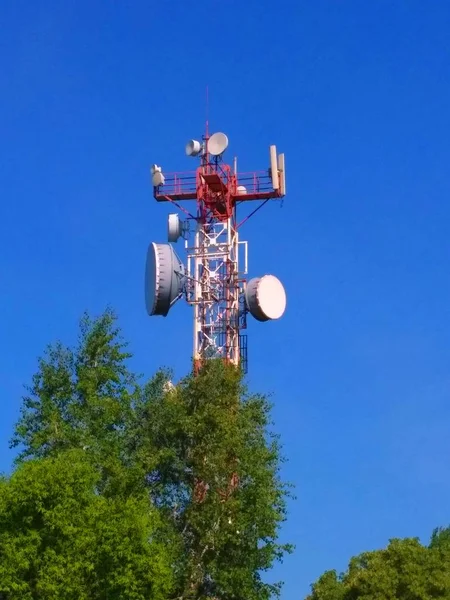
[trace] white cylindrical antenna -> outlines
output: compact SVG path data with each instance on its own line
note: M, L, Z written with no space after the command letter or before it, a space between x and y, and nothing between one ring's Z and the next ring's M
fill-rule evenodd
M176 242L181 237L182 233L182 224L179 217L178 213L168 214L168 242Z
M164 185L165 178L162 172L162 168L156 164L153 164L151 167L152 183L153 187L159 187L160 185Z
M234 159L234 174L237 175L237 156L235 156Z
M158 187L162 185L164 185L165 179L164 174L160 171L155 171L155 172L152 176L152 183L153 187Z
M280 153L278 157L278 165L280 184L280 192L282 196L286 195L286 186L285 165L285 157L284 153Z
M202 145L199 141L192 139L186 144L185 148L185 152L187 156L191 156L195 157L199 155L202 151Z
M278 190L279 188L278 166L277 161L277 154L275 145L270 145L270 163L271 173L272 185L274 190Z

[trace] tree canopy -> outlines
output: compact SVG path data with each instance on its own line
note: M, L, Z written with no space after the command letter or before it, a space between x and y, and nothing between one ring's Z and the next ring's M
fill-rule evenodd
M112 311L107 311L97 319L83 316L77 345L71 349L58 342L48 347L29 386L11 444L20 449L13 474L0 480L0 596L12 600L60 600L268 600L280 594L281 583L268 583L262 575L292 547L278 542L281 523L285 520L289 487L279 477L282 458L278 437L272 433L271 406L265 396L249 392L238 369L210 359L196 377L191 373L174 386L172 372L159 369L150 379L142 381L129 367L130 355ZM450 529L436 529L428 546L415 539L393 539L385 549L363 553L351 559L346 572L326 571L312 587L308 600L426 600L441 598L450 600Z
M201 598L206 597L260 599L268 598L279 591L279 586L264 583L259 574L269 569L276 559L281 559L290 546L277 544L279 528L286 515L285 499L288 490L279 478L280 450L277 438L270 431L270 405L264 396L250 395L243 384L240 370L226 366L220 361L209 361L198 377L188 376L170 391L163 391L169 374L162 372L146 386L137 413L136 428L133 434L133 452L143 464L153 500L181 536L183 546L182 577L177 594L181 597Z
M347 571L339 575L334 571L326 571L312 587L312 592L307 600L419 600L450 599L450 528L447 529L436 529L433 533L430 544L425 547L417 538L392 539L385 549L363 553L351 559Z
M69 448L82 448L102 472L105 485L115 475L125 475L120 468L124 459L125 440L134 402L140 392L137 378L127 366L131 356L116 324L116 317L112 311L108 310L96 320L84 315L81 321L78 346L70 349L59 342L48 347L43 357L39 359L38 368L23 400L20 418L10 445L20 447L19 461L31 457L35 458L51 456Z
M104 599L165 600L172 585L171 563L174 557L174 547L167 545L160 535L160 518L156 509L149 504L144 494L126 498L106 498L95 491L100 476L87 459L83 450L66 450L51 458L35 459L20 465L10 478L0 481L0 590L8 600L99 600Z
M169 598L200 600L209 598L263 600L279 594L280 584L263 581L262 574L292 548L278 542L279 529L286 516L286 499L290 490L280 479L281 454L278 439L271 431L270 404L264 396L248 393L239 370L220 361L210 360L197 376L190 374L175 385L167 385L173 374L162 369L143 383L129 368L130 355L111 310L96 319L85 316L82 320L78 345L72 349L58 343L49 347L41 359L26 396L12 442L21 450L17 462L20 474L30 460L39 477L40 460L47 470L59 460L67 460L68 452L82 453L84 469L88 465L95 477L95 502L117 503L117 511L133 502L145 499L152 519L156 513L155 534L167 540L173 550Z

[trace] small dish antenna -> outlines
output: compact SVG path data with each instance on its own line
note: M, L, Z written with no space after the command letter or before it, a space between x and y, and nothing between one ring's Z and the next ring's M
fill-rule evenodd
M164 175L160 172L156 172L152 177L152 181L153 187L158 187L162 185L164 185L165 179Z
M216 156L221 155L225 151L228 146L228 138L225 133L217 132L210 137L208 141L208 151L211 155Z
M237 194L240 195L245 195L247 194L247 190L245 186L241 185L240 184L237 188Z
M182 237L188 228L188 223L182 221L177 213L173 213L168 215L168 241L173 243L178 241L179 238Z
M278 319L284 314L286 307L286 295L284 287L279 279L272 275L266 275L262 277L251 279L248 283L246 288L245 295L246 304L249 311L254 318L259 321L265 321Z
M195 157L197 156L202 152L203 148L201 142L193 139L186 144L185 149L186 155Z
M164 185L165 179L165 178L162 172L162 168L155 164L151 165L152 183L153 187L159 187L160 185Z
M151 316L167 316L171 307L181 296L184 288L185 276L184 266L173 248L170 244L161 244L151 243L148 248L145 275L145 300L147 313Z

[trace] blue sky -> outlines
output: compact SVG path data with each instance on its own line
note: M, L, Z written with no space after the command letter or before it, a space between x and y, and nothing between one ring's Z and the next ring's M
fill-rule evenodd
M160 364L173 366L180 376L189 368L192 329L190 308L178 304L167 319L146 317L143 298L143 269L148 241L165 241L167 207L156 204L151 195L148 166L155 161L167 170L188 170L194 163L184 156L184 143L204 130L205 86L209 84L211 129L225 131L242 170L266 168L270 142L286 153L289 191L282 208L275 202L247 224L241 235L250 242L250 275L272 272L285 281L289 307L283 320L267 324L249 323L250 386L255 390L273 392L275 421L289 459L283 474L296 484L298 499L292 503L283 536L297 545L296 553L275 570L285 581L283 599L303 598L312 582L325 568L343 569L352 554L384 545L391 536L418 536L426 540L434 526L450 523L450 402L449 167L450 109L449 57L450 3L409 0L365 2L355 0L186 2L131 2L3 0L0 15L0 238L0 351L1 377L0 469L9 470L13 457L7 443L19 411L23 384L29 382L45 344L58 338L70 344L77 334L77 321L85 308L97 314L109 303L118 311L125 336L130 340L136 369L151 375Z

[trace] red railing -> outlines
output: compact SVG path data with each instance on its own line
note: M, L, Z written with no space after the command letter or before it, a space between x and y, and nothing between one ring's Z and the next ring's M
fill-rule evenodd
M267 171L256 171L254 172L238 173L237 178L237 186L243 186L246 190L246 195L250 195L265 194L273 192L272 181Z
M154 195L157 200L165 200L165 195L175 200L192 199L196 199L196 172L188 171L190 172L164 173L165 180L164 185L154 189Z
M236 180L236 190L232 190L237 201L265 199L279 196L278 192L273 190L271 179L267 171L256 171L252 172L238 173ZM175 201L197 199L196 178L196 172L188 171L190 172L164 173L165 181L164 185L154 189L154 197L159 201L164 201L169 199ZM219 171L218 173L226 182L225 174Z

